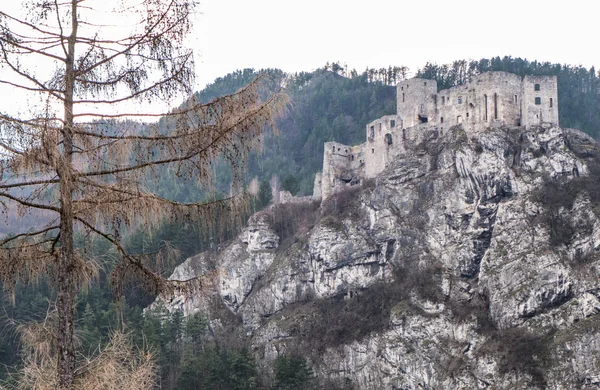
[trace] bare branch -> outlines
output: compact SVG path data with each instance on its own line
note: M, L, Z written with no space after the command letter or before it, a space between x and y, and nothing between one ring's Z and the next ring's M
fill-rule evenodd
M19 84L4 80L0 80L0 84L4 84L21 89L30 91L35 92L49 92L47 91L56 92L61 92L61 91L54 89L36 88L32 87L28 87L24 85Z
M271 115L267 115L264 111L271 111L275 102L284 97L280 95L274 95L273 97L254 110L251 110L246 116L242 116L238 121L220 131L209 143L202 147L170 158L153 160L139 164L132 165L120 168L88 172L81 172L74 175L77 177L86 176L84 177L111 175L126 172L138 170L155 165L163 165L167 164L187 161L204 154L210 151L219 150L219 145L229 142L227 137L232 134L235 129L241 126L243 122L247 122L253 115L258 115L265 114L265 118L271 118Z
M15 240L23 239L24 238L28 238L44 234L49 232L53 230L59 229L59 226L52 226L45 229L39 231L33 232L24 233L13 236L12 236L1 241L0 242L0 247L1 247Z
M186 56L186 58L179 68L167 78L162 79L158 82L148 86L129 95L117 99L107 100L100 100L96 99L92 100L75 100L73 104L115 104L131 100L154 90L176 79L184 70L188 60L193 55L190 51ZM77 79L78 82L92 84L100 86L107 86L114 85L122 81L126 76L126 74L122 74L115 80L100 82L82 79Z
M3 189L17 188L21 188L29 186L35 186L47 184L56 184L60 181L57 179L54 179L50 180L40 180L34 181L18 182L14 183L0 184L0 188Z
M66 47L64 43L64 37L65 37L61 20L59 10L58 0L54 0L56 12L56 17L60 32L60 41L65 57L69 54Z
M41 29L39 27L27 22L23 20L12 16L4 12L0 11L0 16L3 16L12 21L25 26L33 30L41 33L42 34L51 36L59 38L64 38L64 37L58 34L54 33L53 32Z
M0 192L0 196L11 200L16 202L26 207L34 208L38 209L47 210L59 213L60 212L60 208L52 206L53 205L44 204L29 202L6 192Z
M168 13L173 3L172 0L167 9L155 23L143 34L139 37L128 44L125 48L102 60L84 69L80 69L77 73L79 75L88 73L101 66L117 58L130 52L131 50L140 45L147 39L151 36L152 31L154 31L158 25L162 22Z
M30 81L39 87L43 90L47 92L60 101L64 101L64 98L58 94L51 88L47 86L41 82L36 78L25 72L21 70L12 63L8 57L7 53L3 45L0 45L2 49L3 59L4 57L4 62L8 65L10 69L19 75Z
M174 283L167 280L144 265L139 257L130 255L124 247L112 236L96 228L82 218L76 217L74 218L84 225L88 229L111 243L123 257L123 258L128 264L122 269L141 274L144 280L150 283L150 292L159 293L171 290ZM123 278L113 278L113 283L116 283L114 287L118 288L119 285L123 283Z

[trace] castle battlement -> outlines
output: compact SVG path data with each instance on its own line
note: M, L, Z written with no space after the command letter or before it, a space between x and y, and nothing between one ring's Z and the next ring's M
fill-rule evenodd
M559 126L557 84L557 78L553 76L529 76L521 77L515 74L504 72L488 72L473 77L470 81L462 85L439 91L435 80L415 78L397 83L397 114L385 116L375 120L366 125L366 143L354 146L349 146L334 142L325 142L323 170L315 179L314 197L325 199L341 188L358 184L361 180L374 177L386 167L389 161L404 150L404 142L409 134L413 135L421 126L434 126L442 131L460 123L469 132L483 131L487 128L504 125L528 127L542 125Z

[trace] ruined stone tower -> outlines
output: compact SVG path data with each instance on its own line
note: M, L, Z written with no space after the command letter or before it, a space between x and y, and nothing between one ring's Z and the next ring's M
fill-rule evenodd
M385 116L366 125L366 143L354 146L349 146L333 142L325 142L323 169L320 180L315 182L314 197L326 199L341 188L358 184L361 180L374 177L381 172L393 157L404 150L404 141L409 137L418 137L422 126L433 126L442 131L456 125L461 125L468 132L483 131L488 128L505 125L516 126L559 126L557 84L556 76L526 76L522 78L515 74L504 72L489 72L475 76L467 83L438 92L436 80L416 78L402 81L397 84L397 114Z

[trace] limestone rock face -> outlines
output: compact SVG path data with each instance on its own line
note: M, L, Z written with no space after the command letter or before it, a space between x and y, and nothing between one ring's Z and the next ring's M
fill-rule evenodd
M405 151L396 157L373 184L334 195L317 209L296 202L288 208L305 207L299 212L288 214L287 225L277 222L271 209L253 216L244 232L222 252L193 256L175 270L172 279L183 279L204 275L213 281L213 288L178 297L163 297L171 307L184 309L185 315L200 309L214 316L205 300L220 302L240 318L258 360L267 363L284 353L299 353L308 358L318 379L342 388L371 389L461 389L600 388L600 197L595 159L597 147L593 140L578 131L555 128L497 128L470 135L460 126L448 129L419 127L420 134L406 132ZM305 219L309 212L319 216L301 227L291 222Z

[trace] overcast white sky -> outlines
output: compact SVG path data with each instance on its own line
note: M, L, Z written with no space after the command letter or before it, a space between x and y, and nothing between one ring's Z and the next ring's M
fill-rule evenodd
M600 51L598 47L598 5L596 0L493 0L344 0L201 0L200 12L193 41L196 52L198 88L236 69L273 67L289 71L309 71L322 66L328 61L338 61L360 71L368 67L381 67L391 65L406 65L414 72L428 61L444 63L459 59L478 59L485 57L510 55L523 58L600 68Z
M377 68L390 65L407 66L413 74L428 61L443 64L459 59L476 59L507 55L535 60L600 68L600 52L598 42L597 0L460 0L201 0L189 44L195 49L197 72L196 90L234 70L246 68L279 68L287 72L310 71L335 61L362 72L367 66ZM4 109L27 110L36 102L22 98L10 87L0 88L0 103ZM10 12L20 9L25 0L0 0L0 9ZM121 0L89 0L90 5L110 7ZM115 14L107 13L110 23L117 23ZM155 102L163 112L165 102ZM170 103L178 105L182 98Z

